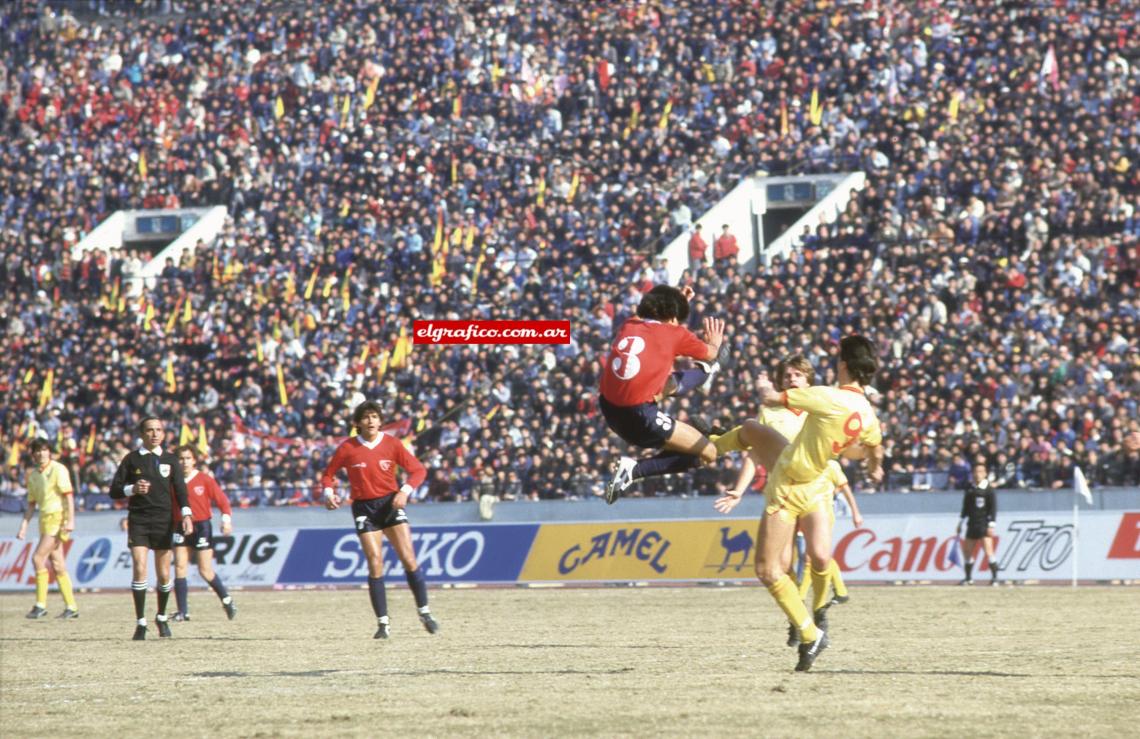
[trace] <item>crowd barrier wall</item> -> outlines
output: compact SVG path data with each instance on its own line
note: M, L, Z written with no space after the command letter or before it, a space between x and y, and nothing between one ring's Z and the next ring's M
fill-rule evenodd
M639 582L750 581L755 550L756 520L743 518L556 523L416 525L412 534L418 560L429 583L516 584L555 582ZM1078 547L1072 516L1053 511L1022 511L1002 517L997 525L998 553L1008 580L1068 581L1073 575L1074 556L1081 580L1140 580L1140 510L1136 511L1091 511L1080 514ZM251 587L293 587L362 584L367 581L367 563L352 528L283 528L249 528L216 538L215 567L228 585ZM842 518L836 523L834 556L845 576L852 581L954 581L962 578L955 531L958 516L945 514L877 515L858 528ZM131 560L124 533L80 534L67 544L67 565L77 588L127 589L131 578ZM34 587L32 555L36 542L0 536L0 591L29 590ZM403 569L389 546L384 547L385 571L392 582L402 582ZM204 586L192 567L191 584Z

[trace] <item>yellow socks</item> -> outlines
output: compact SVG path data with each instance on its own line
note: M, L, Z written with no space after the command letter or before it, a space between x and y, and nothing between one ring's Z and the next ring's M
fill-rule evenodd
M823 608L828 602L830 598L829 591L829 581L830 567L825 567L823 571L817 570L813 561L810 571L810 575L813 589L813 612Z
M768 590L787 617L790 622L798 627L802 641L806 643L814 641L819 637L819 632L798 593L795 583L785 574L775 583L768 586Z
M799 583L798 589L798 593L801 600L805 599L812 582L810 574L810 564L805 564L804 573Z
M36 605L42 608L46 608L49 578L49 572L45 570L35 572L36 594Z
M842 579L839 568L834 558L830 561L829 573L831 578L831 582L837 597L843 598L847 597L848 593L847 589Z
M60 592L64 600L66 607L71 610L77 610L71 580L67 573L57 574L57 581Z
M733 451L743 451L745 447L741 444L740 435L741 426L737 426L724 434L719 436L714 435L709 437L714 444L717 450L718 456Z

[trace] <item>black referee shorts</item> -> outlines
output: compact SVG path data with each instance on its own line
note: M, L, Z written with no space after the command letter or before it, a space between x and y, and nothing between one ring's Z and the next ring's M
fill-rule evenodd
M128 545L132 547L142 546L155 550L166 550L171 549L173 544L174 524L172 520L137 520L132 517L128 517Z

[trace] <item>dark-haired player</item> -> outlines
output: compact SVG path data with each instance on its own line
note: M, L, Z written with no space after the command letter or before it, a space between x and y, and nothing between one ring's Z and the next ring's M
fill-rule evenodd
M175 454L161 448L166 435L163 420L149 415L138 424L143 446L126 455L120 463L110 486L109 494L112 499L128 499L128 543L132 558L132 588L137 624L133 639L145 641L147 629L144 613L147 585L147 553L153 549L158 587L158 610L156 621L160 637L171 637L171 632L167 621L166 608L172 587L171 568L175 510L180 514L182 534L189 535L193 530L192 516L184 478Z
M991 573L991 585L997 586L999 565L995 556L994 541L994 533L997 511L996 499L989 480L987 467L984 459L978 459L974 466L971 484L965 489L957 535L961 534L962 524L966 522L966 533L963 545L965 578L961 581L960 585L973 585L973 569L979 544L983 545Z
M327 509L339 508L340 500L334 489L337 470L346 469L350 487L351 507L357 534L368 562L370 599L379 625L373 638L386 639L391 634L383 576L382 531L387 537L404 567L408 584L413 592L421 623L430 634L440 629L429 608L426 581L417 563L405 509L410 493L426 479L426 470L399 439L381 432L381 407L377 402L365 401L354 409L352 420L359 434L345 440L338 447L320 479L320 484ZM408 480L397 488L396 467L408 472Z
M193 532L189 536L175 535L175 595L178 610L174 617L175 622L189 620L187 572L192 551L200 574L218 597L229 619L233 620L237 614L236 604L213 567L212 516L211 506L217 507L222 513L222 535L228 535L232 529L232 509L229 501L214 478L207 472L197 469L200 454L191 444L178 447L177 456L186 482L194 526Z
M31 519L38 507L40 539L32 555L35 574L36 601L26 618L39 619L47 616L47 599L50 575L48 567L49 561L54 571L61 595L65 603L65 609L58 618L67 619L78 618L78 612L71 582L66 566L66 557L63 544L71 537L75 523L75 507L72 482L66 466L52 459L52 447L45 439L35 439L30 446L34 465L27 471L25 480L28 493L26 510L17 533L17 539L24 539Z
M681 324L688 319L691 290L659 285L647 292L638 305L636 316L623 324L612 344L601 378L599 404L608 427L625 441L637 447L664 450L655 456L638 461L630 457L621 457L614 464L612 477L606 488L606 501L612 504L636 479L679 472L716 461L716 449L700 430L673 418L659 407L658 403L665 395L682 395L706 383L719 367L718 361L724 341L724 321L713 318L704 319L704 341ZM683 355L702 362L698 369L674 372L674 361Z
M839 456L868 459L868 475L874 482L882 478L881 426L863 390L878 369L873 344L863 336L851 335L841 341L837 370L839 387L815 386L778 392L765 381L757 388L763 405L795 408L808 414L800 434L789 444L781 435L751 419L744 423L740 436L754 462L770 470L765 492L766 506L757 537L756 572L789 619L799 628L801 641L796 671L808 671L819 654L828 646L825 621L828 578L831 560L831 533L826 505L830 504L833 483L825 475L829 462ZM805 535L815 596L814 619L799 598L797 587L785 570L785 554L793 538L797 520ZM744 474L735 487L715 502L716 509L724 514L735 508L751 480Z

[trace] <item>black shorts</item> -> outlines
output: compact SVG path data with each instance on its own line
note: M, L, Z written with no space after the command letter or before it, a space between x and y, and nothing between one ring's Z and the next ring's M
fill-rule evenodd
M408 520L405 510L395 508L393 504L396 496L393 494L380 498L352 501L352 511L356 530L358 534L375 531L380 531L401 524L407 524Z
M128 517L128 543L129 547L144 546L153 550L169 550L172 546L175 527L173 521L151 520L136 520Z
M967 522L965 538L976 540L984 538L987 534L988 525L988 521L984 520L978 520L968 519Z
M638 447L655 449L661 447L669 440L676 426L676 421L661 410L655 402L649 402L627 407L614 405L599 395L599 405L610 429L627 442Z
M175 546L189 547L198 550L205 550L213 548L212 541L212 520L206 520L204 521L194 521L194 531L189 535L184 535L177 531L173 535L173 542Z

